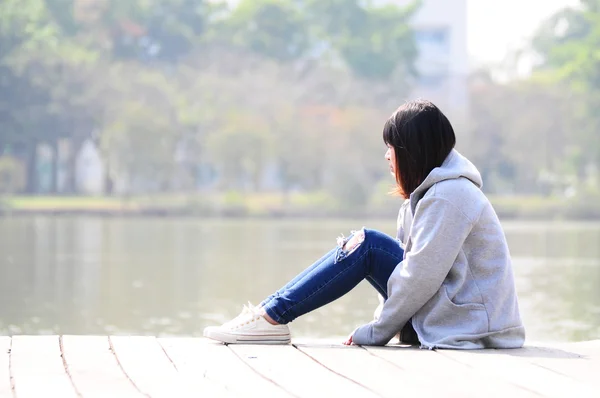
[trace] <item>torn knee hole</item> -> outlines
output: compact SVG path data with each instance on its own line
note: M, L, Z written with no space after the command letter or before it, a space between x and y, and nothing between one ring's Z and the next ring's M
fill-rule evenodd
M357 231L353 231L349 238L338 238L338 246L349 254L359 247L362 242L363 242L365 238L365 234L364 229Z

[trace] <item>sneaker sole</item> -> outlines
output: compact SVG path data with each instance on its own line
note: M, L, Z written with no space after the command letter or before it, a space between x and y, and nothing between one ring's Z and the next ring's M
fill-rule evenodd
M262 344L267 345L288 344L291 342L291 338L289 334L279 335L262 336L240 335L236 335L224 333L220 333L217 331L211 331L204 334L205 337L228 344Z

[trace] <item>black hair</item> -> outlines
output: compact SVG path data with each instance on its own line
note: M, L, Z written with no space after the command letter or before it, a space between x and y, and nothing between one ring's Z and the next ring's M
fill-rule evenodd
M434 168L441 166L456 144L456 138L452 125L446 116L430 101L422 100L416 100L405 103L386 121L383 131L383 141L394 148L396 161L395 172L397 187L397 193L407 199Z

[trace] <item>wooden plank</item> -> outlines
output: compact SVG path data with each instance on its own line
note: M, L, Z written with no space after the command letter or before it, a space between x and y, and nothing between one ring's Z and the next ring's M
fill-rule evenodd
M585 357L596 359L600 360L600 340L595 340L593 341L580 342L568 343L564 343L553 345L554 348L564 350L569 352L576 353Z
M239 396L258 397L271 396L284 397L377 396L390 397L411 394L465 397L526 396L560 397L564 396L595 397L600 389L600 341L527 347L515 350L488 350L466 351L448 350L430 351L396 345L384 347L347 347L325 340L307 341L294 340L295 346L225 345L201 338L156 339L152 337L102 337L68 336L62 337L62 351L67 370L64 366L58 336L17 336L12 338L4 336L0 338L0 398L49 396L72 397L79 393L84 397L197 396L224 397ZM12 391L11 376L15 387Z
M159 342L175 365L179 373L190 383L195 384L196 388L206 392L203 396L234 396L263 397L267 396L286 397L286 393L276 386L256 373L239 359L228 347L222 344L202 338L158 338Z
M7 336L0 336L0 398L7 398L12 397L11 377L10 370L10 364L11 338Z
M595 356L593 351L589 348L585 349L582 345L576 350L582 352L587 352L592 355L585 355L573 351L571 345L566 345L564 349L556 347L527 347L516 350L496 350L497 354L502 354L516 358L541 367L577 382L581 383L600 392L600 360L600 356Z
M178 373L173 364L162 348L154 337L111 336L110 341L115 354L124 371L142 393L154 398L163 397L186 397L199 396L206 392L197 389Z
M140 393L123 372L110 348L108 338L104 336L62 336L62 351L67 365L67 369L70 375L76 390L84 397L143 397L144 395Z
M11 367L16 395L21 398L48 396L65 397L76 397L77 395L63 364L58 336L14 336L12 340L11 359Z
M229 345L230 349L236 353L240 358L259 373L268 378L296 397L342 397L346 396L357 397L373 397L377 395L355 382L350 380L327 369L291 345ZM355 364L358 368L361 364Z
M365 349L375 355L395 364L417 379L420 375L430 382L434 379L436 384L448 390L448 394L442 396L471 397L528 397L537 396L534 393L495 379L490 375L461 364L440 354L436 351L400 345L394 345L383 347L365 347Z
M294 343L297 348L331 370L353 380L379 395L384 397L415 396L421 395L428 396L451 396L453 392L445 386L437 383L431 383L430 375L426 374L409 372L393 363L373 354L362 347L354 346L347 347L341 344L315 343L301 343ZM458 394L462 390L457 390L453 393ZM427 360L423 355L420 360Z
M438 350L442 355L467 365L482 373L492 374L497 378L546 397L563 397L568 396L587 397L591 395L589 387L562 375L535 365L523 359L492 350L461 351L457 350ZM514 354L519 350L509 350Z

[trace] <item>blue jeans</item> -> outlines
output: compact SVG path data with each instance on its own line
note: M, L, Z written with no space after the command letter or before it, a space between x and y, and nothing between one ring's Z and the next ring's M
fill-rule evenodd
M327 304L343 296L365 279L387 300L387 282L393 270L403 260L404 252L397 240L383 233L374 230L364 229L364 241L355 248L349 252L342 248L343 244L333 249L297 276L281 289L263 301L261 305L272 319L281 324L286 324L300 316Z

